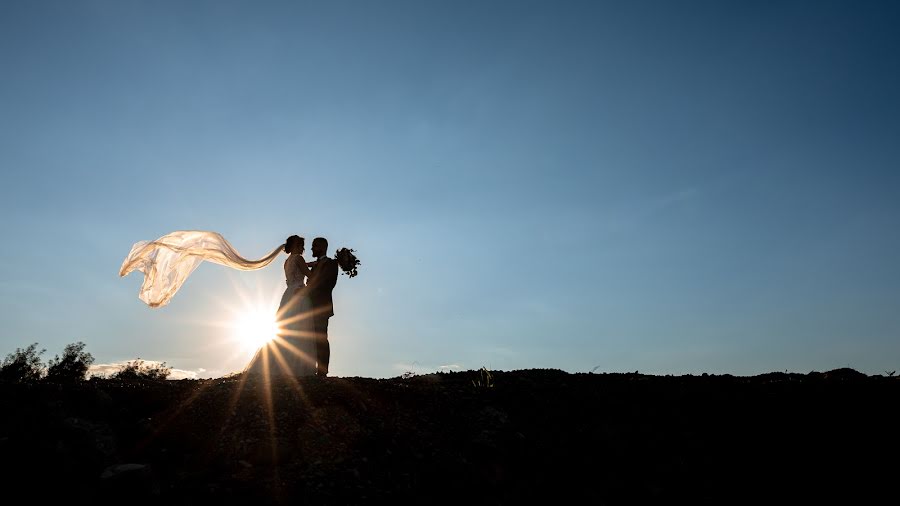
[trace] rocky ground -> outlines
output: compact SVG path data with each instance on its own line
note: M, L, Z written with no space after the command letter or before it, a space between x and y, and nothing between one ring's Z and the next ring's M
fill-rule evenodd
M385 379L341 378L264 381L239 376L209 380L124 382L100 378L74 385L36 384L0 384L0 449L2 494L76 502L117 501L178 504L265 503L353 504L378 502L431 503L558 503L571 500L593 504L617 504L673 502L716 503L830 500L843 497L858 503L887 492L896 501L898 433L897 405L900 383L896 377L867 376L847 368L826 373L795 374L775 373L751 377L717 376L652 376L637 374L569 374L555 370L528 370L491 373L472 371Z

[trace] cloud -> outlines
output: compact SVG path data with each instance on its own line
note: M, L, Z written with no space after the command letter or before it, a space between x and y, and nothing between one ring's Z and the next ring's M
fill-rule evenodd
M100 364L95 364L90 367L88 373L89 375L108 376L119 371L123 367L131 360L117 362ZM195 371L172 368L167 379L175 380L182 379L197 379L200 373L207 371L202 368ZM145 366L151 366L160 365L164 362L153 360L143 360Z
M168 378L169 379L177 380L178 379L197 379L200 372L173 368Z

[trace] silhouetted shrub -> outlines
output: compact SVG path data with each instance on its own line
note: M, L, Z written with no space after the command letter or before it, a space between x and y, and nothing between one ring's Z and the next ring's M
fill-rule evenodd
M15 352L9 354L4 360L0 369L0 381L15 383L26 383L38 381L43 376L44 368L39 356L47 350L36 351L37 343L33 343L24 349L17 348Z
M92 355L84 351L86 344L82 342L78 342L67 345L64 350L62 357L56 356L48 362L47 380L62 382L80 381L84 380L89 369L94 360Z
M120 370L110 376L112 379L125 380L165 380L171 372L171 368L166 366L165 362L149 365L139 358L125 364Z

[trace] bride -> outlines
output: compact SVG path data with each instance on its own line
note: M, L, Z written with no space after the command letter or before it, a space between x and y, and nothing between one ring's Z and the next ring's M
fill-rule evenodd
M289 254L284 264L287 287L282 296L277 315L278 335L259 349L244 371L252 373L285 374L295 376L313 376L316 372L316 349L310 299L306 290L305 278L309 277L310 269L303 257L304 249L304 238L292 234L284 245L284 251Z

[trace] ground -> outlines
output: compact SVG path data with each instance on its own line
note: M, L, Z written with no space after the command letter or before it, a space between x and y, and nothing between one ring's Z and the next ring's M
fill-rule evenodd
M589 504L770 502L877 498L882 492L894 495L899 443L895 405L900 397L900 379L887 376L867 376L847 368L823 373L798 374L667 376L633 374L569 374L558 370L472 371L384 379L352 378L280 378L268 385L257 378L238 376L207 380L125 382L99 378L77 384L0 384L0 451L3 493L81 502L117 500L132 503L352 504L381 502L502 504L576 501Z

